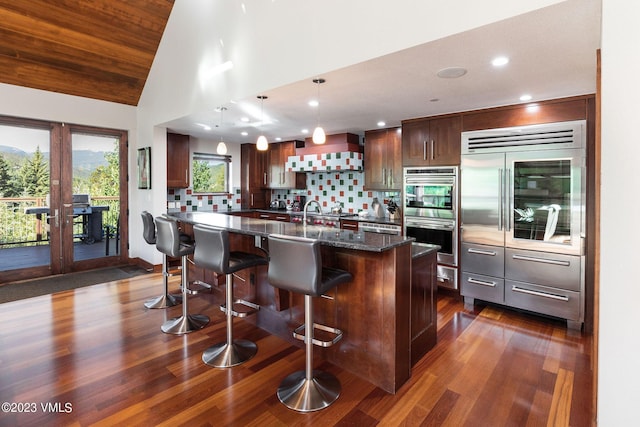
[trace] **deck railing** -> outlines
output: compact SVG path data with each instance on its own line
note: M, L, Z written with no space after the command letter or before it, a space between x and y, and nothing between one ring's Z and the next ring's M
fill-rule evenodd
M0 198L0 247L31 246L49 243L49 228L46 215L38 216L25 213L25 208L45 206L45 197L21 197L19 198ZM109 210L102 213L102 219L103 231L109 226L115 229L120 215L120 205L119 198L114 196L91 196L92 205L109 206ZM82 234L82 230L74 230L74 235ZM73 227L83 227L80 223Z

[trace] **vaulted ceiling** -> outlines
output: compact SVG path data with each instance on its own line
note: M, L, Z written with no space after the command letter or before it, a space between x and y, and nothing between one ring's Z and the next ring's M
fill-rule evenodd
M130 105L137 105L175 0L55 0L0 0L0 82L10 84Z

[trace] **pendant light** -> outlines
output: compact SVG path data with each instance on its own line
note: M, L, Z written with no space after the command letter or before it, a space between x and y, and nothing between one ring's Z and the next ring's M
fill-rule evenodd
M223 140L222 134L221 133L220 141L217 146L216 150L217 154L222 155L226 155L227 151L227 147ZM223 113L227 108L225 107L220 107L220 129L222 126L223 117Z
M320 119L319 113L320 107L320 102L319 98L320 84L325 83L326 79L319 78L312 81L317 84L318 90L318 96L317 125L313 133L312 140L314 144L324 144L326 140L326 136L323 128L319 125Z
M266 137L262 134L258 137L256 145L257 146L257 150L262 151L266 151L268 148L268 142ZM256 97L261 100L261 126L263 122L263 107L264 99L267 99L267 96L261 95Z

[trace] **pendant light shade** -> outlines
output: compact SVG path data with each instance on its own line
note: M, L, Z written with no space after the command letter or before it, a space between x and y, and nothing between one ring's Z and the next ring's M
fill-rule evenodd
M318 144L324 144L326 141L326 136L324 131L322 127L318 126L319 127L316 127L313 133L312 139L313 143Z
M319 111L320 107L319 92L320 85L327 80L319 78L312 81L317 84L318 90L318 95L317 126L313 133L312 140L314 144L324 144L326 141L326 137L324 129L319 124L320 120L320 116Z
M220 141L217 146L216 150L217 154L222 155L226 155L227 153L227 147L223 140L222 134L220 140ZM223 127L222 126L222 122L223 112L228 108L224 107L219 107L220 113L220 124L219 128Z
M268 148L268 142L266 137L262 134L258 137L256 144L256 146L257 150L262 151L266 151ZM261 125L263 121L263 107L264 99L267 99L267 96L261 95L256 97L261 100Z

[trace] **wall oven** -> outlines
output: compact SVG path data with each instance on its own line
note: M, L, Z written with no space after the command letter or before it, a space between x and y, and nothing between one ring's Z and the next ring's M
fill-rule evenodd
M404 203L403 215L404 233L407 237L414 237L418 243L436 244L441 247L437 255L438 265L438 284L443 287L454 289L458 289L458 233L457 229L458 167L410 167L404 169L403 177L404 181L403 195Z

